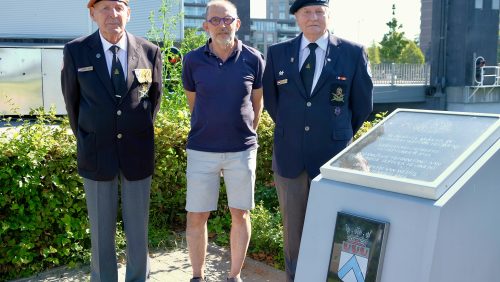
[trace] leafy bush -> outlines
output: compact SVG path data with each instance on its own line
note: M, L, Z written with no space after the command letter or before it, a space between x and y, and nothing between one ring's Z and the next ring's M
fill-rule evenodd
M67 120L57 118L52 114L47 116L39 111L37 123L25 121L23 125L0 135L0 215L1 226L0 231L0 280L8 279L33 273L52 266L64 264L73 265L88 258L88 250L90 246L89 231L82 182L76 171L76 155L73 135L68 132ZM62 123L61 126L48 126L47 123Z
M0 254L0 280L24 276L49 268L61 265L73 265L83 262L88 262L90 245L89 230L82 182L76 171L76 145L66 118L58 118L51 114L37 112L37 122L25 121L21 126L0 135ZM155 129L156 141L156 168L151 190L150 227L150 239L153 247L170 245L160 236L169 236L172 230L183 229L185 225L186 159L185 144L189 127L188 116L178 115L176 119L171 120L164 109L158 115ZM279 266L283 265L280 241L281 224L276 193L272 183L271 160L273 124L265 113L259 131L259 143L257 175L255 198L258 204L252 215L253 232L249 252L253 256L258 259L265 255L263 259ZM217 242L224 245L228 243L230 226L230 215L224 190L221 190L218 210L212 213L209 223L209 231ZM117 244L119 248L124 246L123 234L120 230L117 237ZM365 132L374 125L367 121L360 132ZM54 127L48 124L59 124ZM384 114L378 116L379 120Z
M280 269L284 269L283 238L281 219L281 216L279 212L276 208L272 210L265 208L263 202L259 202L251 213L252 227L252 234L248 252L250 256L257 260L264 261Z

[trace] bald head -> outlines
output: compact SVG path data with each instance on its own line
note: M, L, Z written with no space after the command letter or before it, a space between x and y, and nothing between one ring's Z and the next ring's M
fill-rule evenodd
M212 7L225 7L233 17L237 18L237 9L235 5L229 1L225 0L213 0L208 2L206 8L205 15L208 15L209 13L209 9Z

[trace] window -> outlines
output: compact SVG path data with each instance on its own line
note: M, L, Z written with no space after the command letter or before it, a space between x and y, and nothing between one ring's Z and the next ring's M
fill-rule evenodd
M273 43L274 41L274 37L272 33L267 33L266 36L266 43Z
M254 33L254 41L257 42L263 42L264 40L264 34L259 32L260 33Z
M204 19L195 19L185 18L184 24L185 26L185 28L197 28L195 29L201 28L204 21Z
M204 12L205 14L205 9L204 7L200 7L186 6L185 9L185 15L188 16L203 16Z
M492 0L492 10L499 10L500 6L500 0Z
M475 8L478 9L483 9L483 0L475 0Z

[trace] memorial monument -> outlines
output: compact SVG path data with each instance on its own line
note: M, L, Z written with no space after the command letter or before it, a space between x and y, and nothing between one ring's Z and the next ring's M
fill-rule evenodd
M338 281L353 282L376 281L393 282L500 281L496 270L500 259L500 226L498 218L500 211L500 135L500 115L471 113L427 111L398 109L363 136L325 164L321 169L321 174L312 181L298 262L296 281Z

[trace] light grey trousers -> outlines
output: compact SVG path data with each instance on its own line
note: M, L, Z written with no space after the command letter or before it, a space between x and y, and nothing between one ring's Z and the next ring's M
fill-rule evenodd
M282 217L283 226L284 248L285 263L286 281L294 281L302 233L311 181L311 180L306 171L304 171L296 178L292 179L283 177L275 173L274 174L275 186L276 186Z
M91 243L91 282L114 282L118 280L115 240L119 193L118 187L121 186L121 201L122 215L127 243L127 253L126 276L125 281L135 281L139 282L148 281L149 271L148 240L148 225L151 176L138 181L129 181L121 174L110 181L96 181L83 178L88 213L90 221Z

